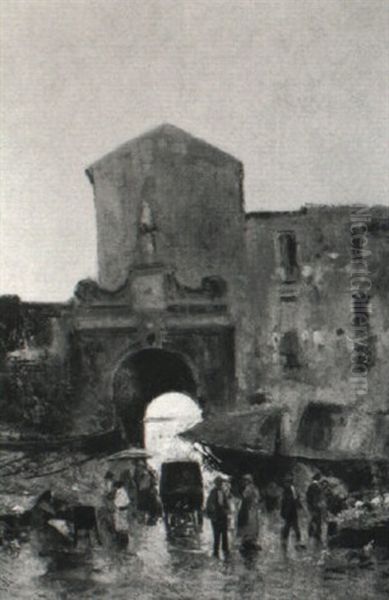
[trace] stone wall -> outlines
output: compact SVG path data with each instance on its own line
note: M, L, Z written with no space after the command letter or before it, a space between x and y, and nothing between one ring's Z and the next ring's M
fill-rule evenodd
M24 303L16 296L1 296L0 304L0 407L2 435L18 437L33 437L37 435L54 435L72 427L72 412L78 381L77 359L72 342L70 306L44 303Z

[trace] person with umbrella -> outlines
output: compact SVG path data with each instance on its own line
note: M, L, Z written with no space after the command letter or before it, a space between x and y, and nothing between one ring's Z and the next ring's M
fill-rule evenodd
M124 481L116 481L113 485L113 489L114 497L113 495L114 513L114 527L119 544L124 547L128 545L129 539L129 515L130 501L124 485Z

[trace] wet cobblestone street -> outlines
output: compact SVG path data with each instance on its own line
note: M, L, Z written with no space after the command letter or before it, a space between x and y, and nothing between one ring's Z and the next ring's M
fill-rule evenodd
M0 554L1 568L1 589L0 596L2 600L27 599L57 600L97 599L188 600L196 599L213 600L232 600L258 598L265 600L342 600L349 598L356 600L383 600L389 596L389 562L374 556L364 567L345 559L345 553L340 551L326 555L321 551L307 550L298 552L291 546L287 556L282 555L277 534L279 524L266 519L261 532L262 550L252 557L242 557L232 536L232 552L229 561L211 558L211 531L207 520L202 532L167 536L162 521L152 527L137 525L128 550L114 552L106 547L93 546L91 550L81 544L77 554L59 558L51 557L38 558L30 543L22 544L19 554L4 553Z

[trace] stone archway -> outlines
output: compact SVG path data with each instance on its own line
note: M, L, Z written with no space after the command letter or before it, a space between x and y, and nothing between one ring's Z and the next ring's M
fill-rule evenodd
M178 353L163 349L147 348L131 354L124 358L115 373L113 383L113 399L117 417L125 438L129 444L143 446L144 440L143 420L147 406L153 399L168 392L182 392L197 401L198 387L195 375L186 358Z

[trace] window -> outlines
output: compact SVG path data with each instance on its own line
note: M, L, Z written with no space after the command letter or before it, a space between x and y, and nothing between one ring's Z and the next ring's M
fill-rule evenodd
M297 245L294 232L282 232L279 235L280 265L283 270L283 281L286 283L293 283L298 279L299 271L297 260Z

